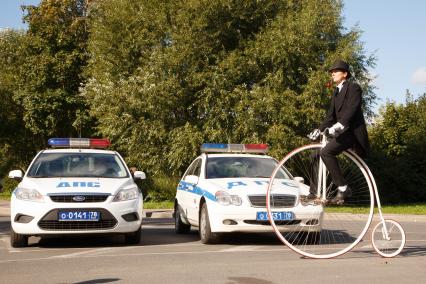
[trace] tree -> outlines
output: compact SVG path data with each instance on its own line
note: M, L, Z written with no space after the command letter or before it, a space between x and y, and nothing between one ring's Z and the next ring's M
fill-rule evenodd
M340 1L327 0L283 1L233 1L223 0L197 1L149 1L112 0L97 2L91 6L89 52L93 55L87 69L88 81L81 94L90 102L92 115L99 121L98 132L113 139L114 144L133 163L157 173L181 173L198 151L196 144L203 142L263 142L272 145L272 154L279 157L304 141L306 135L323 117L332 91L324 87L329 80L326 69L337 58L344 58L352 64L354 75L363 87L366 100L365 109L369 110L375 98L366 67L374 65L374 57L365 55L362 44L359 40L360 32L356 28L347 32L342 25Z
M83 126L90 131L90 125L82 125L89 120L85 119L87 109L84 100L77 95L80 85L84 80L83 69L86 64L88 56L86 49L87 45L88 32L86 28L86 5L84 0L51 0L41 2L39 6L23 6L26 13L24 20L30 25L25 36L25 45L23 55L25 59L19 67L19 81L20 88L14 92L14 99L24 108L23 117L26 128L32 133L39 148L46 145L48 137L55 136L69 137L78 135Z
M392 203L405 202L415 202L426 201L426 193L424 190L426 183L426 93L415 100L407 91L407 100L405 105L398 104L391 102L387 103L380 111L380 115L376 124L369 130L373 152L370 161L380 190L384 200Z
M26 162L34 154L33 149L33 144L31 140L31 136L25 128L23 120L24 111L23 107L14 100L14 94L21 89L19 74L19 67L24 61L25 32L20 31L8 30L0 31L0 100L1 98L0 108L0 178L3 177L12 165L16 167L24 167Z

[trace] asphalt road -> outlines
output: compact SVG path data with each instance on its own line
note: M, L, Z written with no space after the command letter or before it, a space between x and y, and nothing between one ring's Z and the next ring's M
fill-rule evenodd
M143 239L138 246L124 246L122 236L74 238L52 238L48 239L30 238L30 247L17 249L10 247L8 233L10 226L9 217L0 217L0 255L1 283L186 283L264 284L275 283L325 283L407 283L418 283L423 281L426 268L426 217L419 220L400 220L406 231L407 237L406 247L399 257L391 259L385 259L378 256L373 250L368 239L364 240L352 251L336 259L326 260L305 259L291 251L279 242L273 234L232 234L224 237L219 245L202 245L199 240L196 230L187 235L175 235L172 218L146 218L143 224Z

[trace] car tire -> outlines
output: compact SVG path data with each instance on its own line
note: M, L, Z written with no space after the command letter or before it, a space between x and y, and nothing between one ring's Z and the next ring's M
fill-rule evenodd
M175 223L175 232L178 234L185 234L190 232L191 225L187 224L185 224L182 220L181 215L180 211L181 213L180 205L176 203L174 215Z
M11 229L10 236L10 242L11 246L15 248L22 247L27 247L28 245L28 236L26 235L19 234L15 233L13 229Z
M125 243L128 244L139 244L141 239L141 227L139 227L139 229L137 231L130 233L125 234Z
M203 244L212 244L217 242L218 240L218 234L216 233L211 232L211 230L208 211L206 202L204 203L201 210L200 214L199 223L199 231L200 239Z

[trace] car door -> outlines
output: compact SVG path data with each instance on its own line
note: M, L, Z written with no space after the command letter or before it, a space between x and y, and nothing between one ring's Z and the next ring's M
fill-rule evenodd
M200 177L202 164L202 160L203 159L199 158L194 162L194 166L191 173L191 178L187 179L192 191L192 193L188 201L188 218L192 220L198 224L198 207L199 201L201 197L201 191L198 185L200 181ZM194 180L193 176L194 178L195 175L198 179Z
M178 201L182 208L183 212L187 219L191 219L193 223L194 221L192 212L194 211L194 198L196 198L195 185L191 180L191 175L193 178L195 171L196 171L201 160L202 159L198 158L193 161L186 171L179 185L179 194Z

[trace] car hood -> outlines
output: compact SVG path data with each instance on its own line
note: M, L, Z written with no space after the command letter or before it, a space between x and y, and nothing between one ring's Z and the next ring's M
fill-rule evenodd
M211 179L207 180L210 188L210 186L217 188L217 190L223 190L229 192L230 194L247 195L254 195L258 194L261 195L266 194L268 188L269 182L269 178L226 178L222 179ZM289 194L297 195L309 193L309 187L303 184L301 184L293 180L285 179L275 179L272 193Z
M113 178L27 178L18 186L21 187L31 189L35 189L43 195L65 193L107 193L113 195L115 195L117 191L123 188L136 186L131 178L119 178L121 179Z

